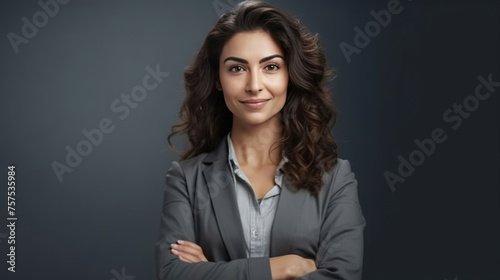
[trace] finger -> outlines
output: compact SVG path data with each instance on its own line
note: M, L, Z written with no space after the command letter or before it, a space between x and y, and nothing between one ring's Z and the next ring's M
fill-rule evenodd
M197 263L201 261L197 256L186 254L181 253L180 256L182 259L183 260L189 263Z
M191 253L198 258L197 261L203 261L207 262L208 260L205 256L203 252L203 249L197 244L193 242L182 240L178 240L177 242L178 244L183 246L187 246L195 250L196 251L190 251L190 253Z
M196 249L200 249L198 250L202 251L202 248L200 246L193 242L183 240L179 240L178 239L177 244L184 246L190 247Z
M191 261L196 262L203 261L207 261L206 257L204 256L203 252L195 249L189 248L181 248L179 251L181 256L182 255L185 258L190 260Z
M201 250L191 248L177 244L172 244L171 247L172 247L171 252L175 255L179 257L179 259L189 262L193 262L208 261Z
M170 251L170 253L176 256L178 256L182 253L181 252L173 248L171 248Z
M178 256L179 260L180 260L184 262L191 263L193 263L191 260L185 257L181 254L181 255Z
M204 261L207 262L208 260L205 256L201 247L195 243L188 241L182 240L178 240L177 243L179 244L171 244L171 248L175 249L180 252L184 258L194 262Z
M181 252L175 249L171 249L171 253L177 257L180 260L184 262L190 263L199 262L199 260L197 260L195 256L190 255L186 253Z
M201 247L193 247L182 244L173 244L172 243L171 248L175 249L180 252L195 256L199 256L203 255L203 250L202 252Z

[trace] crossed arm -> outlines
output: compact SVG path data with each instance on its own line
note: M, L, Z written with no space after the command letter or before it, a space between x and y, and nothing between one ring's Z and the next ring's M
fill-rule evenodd
M273 280L286 279L293 279L315 271L317 268L314 260L304 258L294 254L290 254L282 256L270 258L271 276ZM208 262L202 250L202 248L195 243L182 240L178 240L176 244L171 244L171 248L170 252L181 261L189 263Z

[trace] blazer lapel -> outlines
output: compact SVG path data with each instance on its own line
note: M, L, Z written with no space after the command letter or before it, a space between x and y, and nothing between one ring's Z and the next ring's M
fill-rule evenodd
M209 191L216 219L222 238L231 259L237 259L246 258L246 246L237 203L233 179L228 163L227 141L224 137L217 149L208 154L204 163L209 165L202 171Z
M307 193L303 190L299 190L295 187L287 180L287 176L285 175L273 224L271 232L271 240L270 257L289 254L294 235L300 222L299 217L303 207Z

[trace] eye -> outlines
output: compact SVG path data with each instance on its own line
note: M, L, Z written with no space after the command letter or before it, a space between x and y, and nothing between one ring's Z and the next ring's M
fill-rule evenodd
M240 72L244 71L244 68L240 65L236 65L229 68L230 73L231 72Z
M279 69L280 69L279 65L275 64L269 64L271 65L267 65L265 68L265 70L269 71L273 72L271 71L275 71Z

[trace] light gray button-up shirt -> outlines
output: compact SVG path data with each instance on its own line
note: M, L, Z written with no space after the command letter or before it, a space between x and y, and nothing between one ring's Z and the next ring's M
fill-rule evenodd
M245 239L247 246L247 257L251 258L258 257L269 257L271 234L271 230L278 203L281 190L283 175L279 170L286 161L286 158L282 159L276 171L274 180L275 185L259 202L252 186L244 172L240 169L229 132L227 136L228 148L228 159L231 169L233 177L240 217L242 224Z

